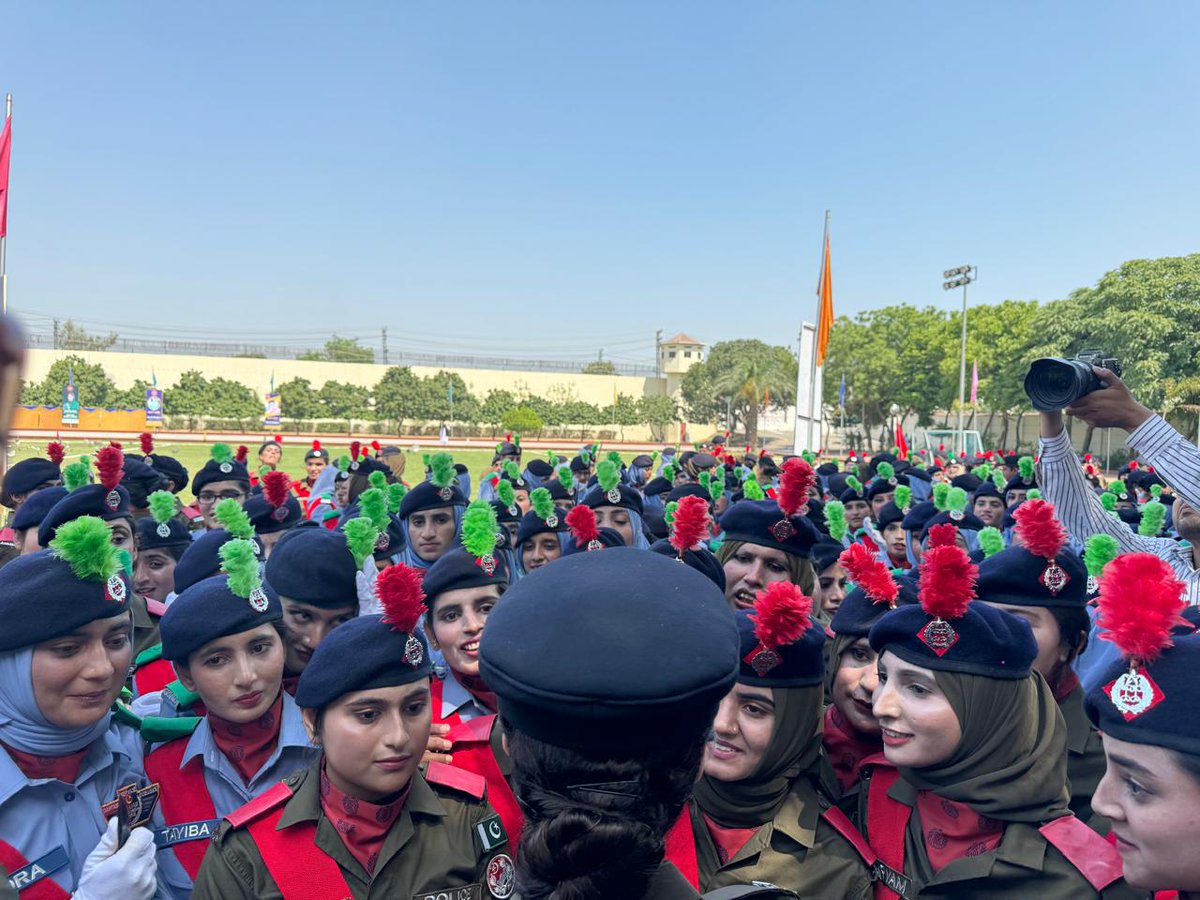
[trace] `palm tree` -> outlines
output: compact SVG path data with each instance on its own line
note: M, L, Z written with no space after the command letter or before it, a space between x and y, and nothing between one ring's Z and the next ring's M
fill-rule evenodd
M759 408L769 393L771 400L777 403L790 403L794 398L796 385L793 374L785 370L769 357L748 354L737 360L733 366L720 374L716 380L715 389L719 395L732 397L745 405L746 441L751 446L757 446Z

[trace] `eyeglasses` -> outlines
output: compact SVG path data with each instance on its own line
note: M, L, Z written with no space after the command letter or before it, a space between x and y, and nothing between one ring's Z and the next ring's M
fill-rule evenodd
M229 490L219 494L215 494L210 492L201 492L197 497L197 503L204 505L210 505L219 500L231 499L234 500L241 500L245 495L241 492L233 490Z

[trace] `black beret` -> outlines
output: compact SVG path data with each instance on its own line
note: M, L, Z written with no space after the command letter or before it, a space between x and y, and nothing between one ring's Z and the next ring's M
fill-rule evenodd
M176 594L180 594L190 586L217 574L221 569L220 547L234 537L223 528L206 532L195 539L178 560L174 573L174 586ZM253 540L257 549L257 554L261 559L262 551L261 542L256 535Z
M647 482L643 489L644 496L657 496L671 491L673 486L672 482L666 478L661 476L657 476Z
M665 514L661 509L647 508L643 514L643 523L644 529L649 537L655 540L665 539L669 537L669 527L665 520Z
M1102 733L1126 742L1154 745L1192 755L1200 755L1200 716L1194 715L1197 702L1197 673L1200 669L1200 633L1173 636L1173 645L1166 648L1153 663L1139 665L1136 677L1128 678L1129 662L1122 659L1110 664L1084 699L1085 710L1090 720ZM1129 687L1142 687L1141 693L1128 692L1120 710L1113 700L1113 693L1122 698L1121 686L1133 680Z
M847 481L851 474L839 471L832 474L828 477L827 486L829 496L840 499L842 495L848 488Z
M927 483L932 483L931 475L925 470L916 466L910 466L905 472L906 477L910 478L910 485L913 480L921 481Z
M907 476L902 475L898 475L894 477L895 484L890 480L886 480L879 477L874 478L866 487L866 499L869 501L882 494L894 492L897 486L909 484Z
M922 532L930 520L939 513L933 500L926 500L911 506L902 520L902 527L907 531Z
M674 501L678 501L687 496L694 496L699 497L712 504L711 494L696 482L688 482L677 486L671 489L664 501L668 503Z
M819 465L815 470L817 475L827 477L840 473L840 468L835 462L827 462Z
M825 505L822 501L814 499L808 499L805 516L814 526L818 530L820 538L824 539L830 536L829 528L825 516Z
M519 505L515 504L510 508L497 499L489 502L495 512L499 524L519 522L522 515ZM528 490L527 487L522 486L521 490Z
M574 502L574 498L565 485L556 478L547 481L543 486L550 492L552 500L559 501L569 501Z
M842 552L846 549L840 541L836 541L823 536L812 548L812 558L815 570L818 574L836 563Z
M1056 594L1049 590L1043 582L1043 575L1048 567L1047 559L1031 554L1024 546L1014 545L980 562L976 593L979 600L1011 605L1056 608L1085 608L1088 600L1088 572L1078 555L1067 550L1058 554L1054 561L1068 579Z
M620 484L614 489L619 495L619 500L615 501L598 486L590 490L581 503L593 509L606 506L622 508L635 512L640 516L643 511L643 503L642 498L638 491L624 484Z
M805 516L793 516L787 519L790 527L771 529L785 519L777 503L773 500L753 501L743 500L732 505L720 519L720 526L724 531L726 541L739 541L776 548L788 553L809 559L813 545L820 539L820 532ZM786 535L782 541L776 535L775 530Z
M960 487L968 493L974 492L984 482L977 475L967 472L952 479L950 483L952 487Z
M759 657L759 651L764 649L755 633L757 615L753 608L737 610L735 616L739 634L741 660L738 678L739 683L757 686L787 688L820 685L824 679L823 649L826 637L824 628L811 619L808 628L795 642L767 648L777 661L774 666L761 672L753 667L755 662L762 664L763 657Z
M1009 480L1005 485L1003 492L1006 498L1009 492L1013 490L1027 490L1038 487L1035 477L1027 481L1022 478L1020 473Z
M401 518L406 518L414 513L431 509L449 506L467 506L467 501L457 484L441 490L431 482L425 481L418 484L405 494L398 512Z
M724 593L726 586L726 580L723 567L714 554L705 547L687 549L681 558L684 563L707 577ZM650 545L650 550L664 556L679 559L678 553L668 539L660 539Z
M24 530L39 525L53 506L68 495L67 488L60 486L53 486L36 491L28 497L14 515L10 525L15 531Z
M634 457L630 465L642 468L649 468L653 463L652 457L646 454L641 454Z
M192 481L191 490L194 495L198 495L203 487L211 483L226 481L232 481L242 483L248 487L250 482L249 474L245 464L232 459L221 463L211 458L196 474Z
M511 441L504 441L499 444L497 448L497 454L501 456L517 456L521 454L521 449L519 445Z
M282 608L279 598L269 584L263 582L258 595L252 594L249 600L232 592L228 585L228 575L218 574L195 583L177 596L159 622L163 658L173 662L186 663L191 654L215 639L244 632L282 619Z
M265 578L282 597L326 609L358 606L357 575L359 571L342 532L323 529L293 529L283 536L275 546L266 564Z
M621 548L627 546L620 532L608 527L600 527L597 532L597 540L606 548ZM563 553L566 556L589 551L586 544L580 545L571 537L566 543Z
M348 470L351 475L359 475L365 477L376 471L382 472L387 476L392 476L392 469L384 463L371 457L362 457L349 463Z
M973 499L988 496L1004 500L999 490L991 480L984 480L973 490Z
M40 457L32 457L16 463L4 473L0 499L5 506L12 507L12 495L23 495L43 484L60 481L61 475L59 467L48 459Z
M130 457L126 456L123 463L123 475L121 483L125 485L134 485L149 493L160 488L165 488L166 480L163 474L146 463Z
M412 683L431 674L432 666L427 643L419 628L409 632L396 630L379 615L358 616L330 631L315 650L302 675L295 696L295 701L302 708L321 709L348 693L382 687L390 687Z
M95 620L110 618L127 612L132 589L128 576L122 570L107 582L82 580L75 575L70 565L51 549L15 558L0 568L0 615L6 624L0 635L0 652L24 648L71 633Z
M318 441L314 441L315 446L311 446L305 453L304 460L306 463L310 460L319 458L328 461L329 457L328 450L321 446Z
M518 547L540 533L555 533L568 530L565 520L565 514L561 514L556 510L554 515L550 521L543 519L532 509L521 518L516 537L516 543Z
M954 630L953 643L946 649L935 650L922 639L928 629L935 628L934 619L919 605L901 606L887 613L874 624L869 633L870 644L878 653L888 650L911 664L934 670L975 674L998 679L1022 679L1029 676L1038 648L1027 621L974 600L963 616L945 621L944 626Z
M508 581L508 574L500 555L496 557L497 564L492 574L488 575L472 554L461 547L448 550L425 571L422 584L422 588L426 596L426 604L431 611L436 597L447 591L494 585L498 585L503 590Z
M284 505L277 508L269 503L261 492L252 495L243 503L243 508L254 527L256 534L268 534L292 528L303 519L303 513L298 499L290 492Z
M550 478L554 473L554 467L545 459L537 458L529 461L526 467L527 472L537 478Z
M114 507L109 501L110 491L99 484L87 484L65 495L46 513L39 527L38 540L43 547L48 546L60 525L84 516L95 516L106 521L132 517L129 507L129 495L126 489L119 485L114 489L118 500Z
M902 523L905 517L905 511L901 510L893 501L888 501L881 509L878 515L876 524L881 531L891 524L897 524Z
M188 471L175 457L155 453L144 456L143 461L171 481L174 485L173 492L177 493L187 486L189 475Z
M588 470L591 464L592 463L585 463L580 456L573 457L569 463L569 467L572 472L583 472Z
M960 530L979 531L986 527L985 523L980 519L972 514L947 510L938 512L928 520L922 533L922 539L934 525L951 524Z
M407 539L402 522L397 514L388 513L388 523L385 531L377 536L375 549L373 555L376 560L388 560L405 547ZM346 524L350 521L361 516L361 510L357 498L344 510L338 520L337 530L344 531ZM308 519L301 519L294 527L307 527L320 524Z
M852 488L847 487L837 498L844 504L852 502L867 502L867 498L864 492L856 491Z
M1120 520L1131 527L1131 529L1136 530L1142 519L1142 513L1139 508L1133 507L1131 508L1121 508L1116 510L1117 515Z
M194 543L186 526L178 518L173 518L160 525L150 516L145 516L136 520L135 526L139 551L158 549L187 550ZM164 529L165 534L159 532Z
M880 463L885 462L894 465L897 461L897 456L889 452L882 452L872 456L869 462L869 467L872 474L876 473Z
M737 628L723 593L706 577L675 560L627 547L567 557L532 573L513 586L489 616L480 649L481 676L498 697L502 716L520 731L549 744L575 748L590 753L632 754L663 746L664 741L693 741L708 730L718 705L736 681L739 665Z
M873 624L891 609L886 603L877 603L863 590L857 586L849 591L835 612L830 623L830 630L839 635L857 637L867 637ZM895 602L898 606L918 603L917 583L913 578L893 575L892 578L900 590Z
M715 456L706 452L698 452L693 455L690 460L694 469L707 469L715 467L718 462Z

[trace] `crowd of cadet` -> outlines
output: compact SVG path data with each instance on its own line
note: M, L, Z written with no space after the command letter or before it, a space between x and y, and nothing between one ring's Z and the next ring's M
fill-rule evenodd
M0 898L406 898L564 900L663 898L1096 898L1200 896L1200 729L1200 559L1200 450L1124 393L1132 461L1107 485L1093 459L1076 455L1058 414L1044 414L1038 458L998 452L780 456L731 448L726 440L632 456L590 444L568 454L523 452L519 437L505 439L479 483L446 452L427 456L423 471L406 473L400 448L356 441L340 459L314 441L300 479L279 470L280 438L249 451L219 444L194 476L143 434L137 455L113 441L89 457L68 459L62 443L7 470L0 499L12 511L0 584Z

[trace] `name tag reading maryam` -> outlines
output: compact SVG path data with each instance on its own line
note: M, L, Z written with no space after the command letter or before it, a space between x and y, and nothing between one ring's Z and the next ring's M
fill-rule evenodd
M55 848L40 858L9 874L7 879L10 887L19 892L33 885L69 865L70 859L64 848L60 846Z

